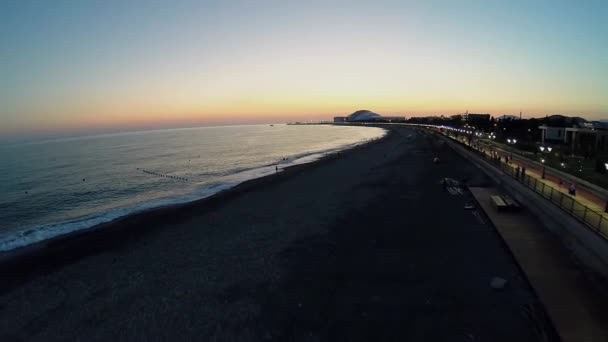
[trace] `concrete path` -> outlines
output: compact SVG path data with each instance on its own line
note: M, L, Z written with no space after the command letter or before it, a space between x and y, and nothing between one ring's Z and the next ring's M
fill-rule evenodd
M554 235L545 229L531 216L525 212L515 213L499 212L490 204L490 196L499 194L495 188L485 188L471 187L470 191L492 222L513 254L537 295L545 307L562 341L608 341L608 330L606 326L608 322L608 306L605 294L599 293L593 283L585 277L583 273L570 257L568 252Z
M581 186L577 186L576 196L572 196L568 192L569 183L563 182L560 186L560 178L545 171L545 178L542 177L542 169L524 158L514 155L510 165L514 167L526 168L526 174L535 182L548 186L574 200L573 202L563 202L566 203L573 203L571 208L565 205L566 209L572 216L588 225L594 230L598 230L601 236L605 237L608 236L608 212L606 212L606 201ZM491 159L493 153L497 154L503 161L506 156L510 156L509 152L493 147L492 150L483 149L484 154ZM455 140L465 145L469 145L462 137ZM543 196L548 196L548 193Z

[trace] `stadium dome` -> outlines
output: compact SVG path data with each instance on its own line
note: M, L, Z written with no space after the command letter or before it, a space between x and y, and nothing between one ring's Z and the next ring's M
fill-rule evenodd
M382 118L382 116L376 113L372 112L368 110L359 110L347 116L347 121L368 121L380 119Z

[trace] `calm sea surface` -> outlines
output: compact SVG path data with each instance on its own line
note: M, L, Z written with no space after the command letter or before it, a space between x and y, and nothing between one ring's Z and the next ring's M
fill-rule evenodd
M366 127L322 126L254 125L161 130L91 136L13 145L0 145L0 252L73 231L90 227L140 210L171 204L187 202L205 197L249 179L255 178L275 172L275 165L282 167L313 161L326 154L383 136L383 129Z

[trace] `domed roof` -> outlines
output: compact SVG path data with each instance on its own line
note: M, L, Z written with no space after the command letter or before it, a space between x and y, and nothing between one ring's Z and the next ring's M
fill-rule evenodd
M364 121L376 119L381 118L381 115L375 113L368 110L359 110L349 115L347 118L348 121Z

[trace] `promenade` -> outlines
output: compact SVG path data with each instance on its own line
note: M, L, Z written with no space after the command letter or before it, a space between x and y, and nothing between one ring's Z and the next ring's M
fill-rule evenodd
M527 185L533 187L535 191L541 193L543 196L570 213L575 217L606 237L608 237L608 214L605 210L606 202L598 196L580 184L574 182L576 189L576 196L569 194L569 189L570 183L558 175L553 173L550 169L545 168L545 174L543 179L543 167L538 165L527 159L516 154L512 154L508 151L492 146L476 144L472 144L470 147L483 152L487 159L491 159L498 156L503 164L507 157L510 159L508 165L514 169L518 168L522 169L525 168L525 173L527 177ZM460 143L469 146L467 139L462 136L456 138ZM555 198L556 194L561 197Z
M525 273L528 280L537 293L555 326L557 332L563 342L594 341L605 341L608 333L605 323L608 316L608 304L603 289L587 279L581 269L571 258L559 239L541 226L537 219L527 212L499 212L491 204L491 196L501 194L496 188L477 188L473 187L469 189L477 201L492 222Z
M495 152L499 154L502 160L506 157L512 158L511 165L522 168L522 167L526 167L526 173L532 176L542 182L564 193L568 194L568 188L572 182L568 182L565 178L553 173L550 168L545 168L545 179L542 178L542 168L535 164L526 158L497 147L492 147ZM601 198L586 188L581 184L575 181L576 191L576 200L582 204L596 211L603 212L606 210L606 206L608 199ZM484 152L489 155L488 151L484 149Z

